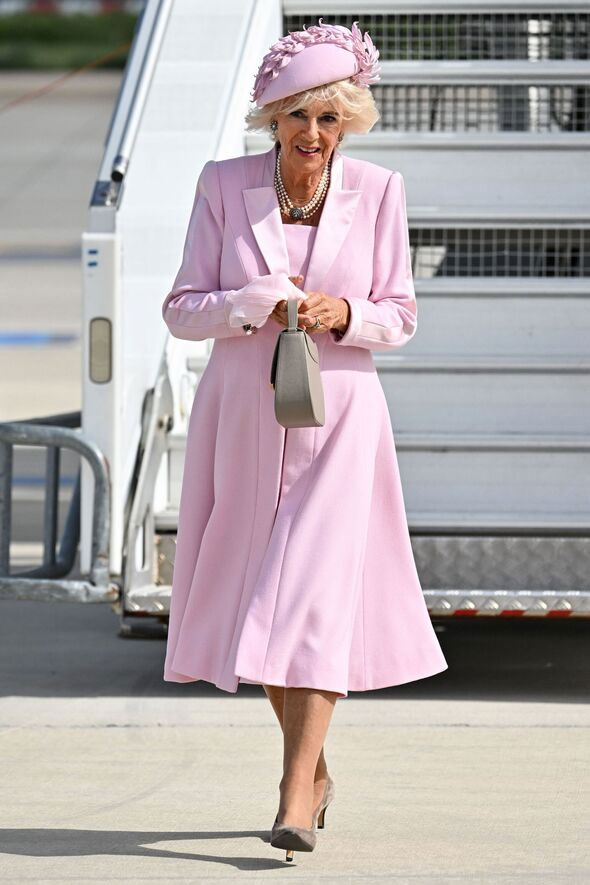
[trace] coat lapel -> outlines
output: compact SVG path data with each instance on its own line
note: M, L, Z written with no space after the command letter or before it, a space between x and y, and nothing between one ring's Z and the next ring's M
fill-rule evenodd
M343 189L343 174L344 158L336 147L332 160L331 178L314 243L305 282L305 289L311 291L320 289L344 242L354 218L361 191ZM264 156L261 186L242 190L248 219L257 243L267 264L270 273L283 272L290 273L288 252L276 192L274 187L275 149L275 145Z
M274 144L270 151L263 155L262 178L261 186L243 189L243 196L249 223L257 243L268 267L270 273L289 272L289 259L274 182L275 159L276 153Z

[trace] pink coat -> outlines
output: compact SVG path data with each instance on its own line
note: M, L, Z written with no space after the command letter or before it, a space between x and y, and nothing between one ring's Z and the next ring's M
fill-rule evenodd
M325 426L283 429L274 416L274 393L269 381L272 354L281 326L265 311L255 334L247 334L232 312L240 301L247 306L253 288L275 287L274 301L291 296L289 257L273 182L275 146L269 152L206 163L199 177L180 268L163 306L163 317L172 335L192 340L215 339L210 357L197 389L190 419L180 509L164 679L172 682L209 681L225 691L236 692L239 681L325 689L346 697L349 691L364 691L421 679L445 670L447 665L430 620L413 558L389 412L371 352L402 347L416 332L416 304L411 267L404 187L402 174L334 152L331 179L303 288L347 298L351 309L349 325L343 337L333 330L313 335L319 349L326 413Z

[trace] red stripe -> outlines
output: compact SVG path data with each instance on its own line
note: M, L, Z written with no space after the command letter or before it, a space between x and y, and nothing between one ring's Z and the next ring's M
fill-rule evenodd
M546 613L548 617L566 617L572 614L572 610L565 610L558 609L554 610L550 610Z
M521 616L525 614L525 611L521 609L507 609L499 612L499 616L512 617Z
M454 611L454 615L461 616L474 616L478 614L478 609L457 609Z

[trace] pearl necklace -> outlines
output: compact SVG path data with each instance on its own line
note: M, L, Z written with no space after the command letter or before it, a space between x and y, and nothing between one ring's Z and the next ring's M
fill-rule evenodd
M281 152L279 148L277 155L275 173L275 185L281 210L285 214L296 220L305 219L313 215L321 202L324 198L328 188L330 180L330 161L325 165L317 189L310 201L303 206L295 206L291 200L286 190L281 173Z

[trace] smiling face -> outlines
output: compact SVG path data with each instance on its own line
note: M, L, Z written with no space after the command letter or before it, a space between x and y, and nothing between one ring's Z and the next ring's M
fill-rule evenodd
M313 176L315 172L320 173L338 142L338 137L342 129L342 118L335 104L315 101L306 107L276 115L278 125L277 136L281 146L282 166L286 166L295 178Z

